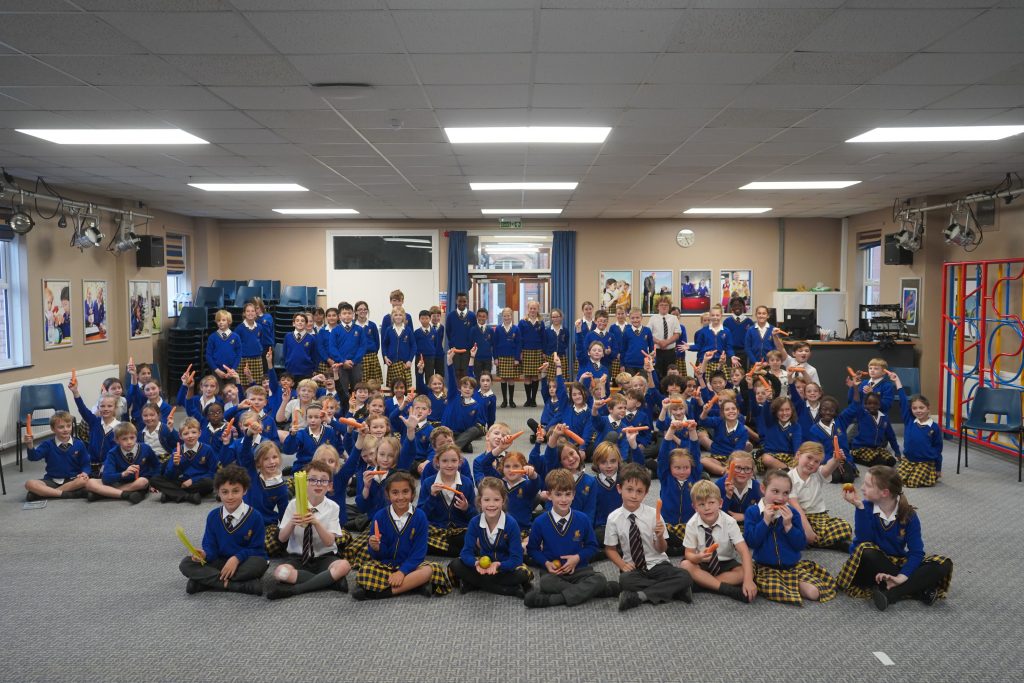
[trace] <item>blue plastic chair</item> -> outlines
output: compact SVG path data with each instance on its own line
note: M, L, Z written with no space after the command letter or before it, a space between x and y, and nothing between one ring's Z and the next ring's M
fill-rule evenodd
M283 343L278 343L274 345L273 360L274 369L279 372L283 371L285 369L284 360L284 347Z
M307 304L307 292L305 286L285 286L283 294L278 304L283 307L295 306L304 308Z
M233 302L235 292L238 286L235 280L214 279L211 286L222 290L225 303L229 304Z
M306 305L310 307L315 307L317 302L317 287L312 287L306 286L307 294L307 298Z
M194 300L194 306L201 307L219 309L223 308L225 300L224 290L219 287L208 287L202 286L198 288L196 296Z
M24 464L21 451L22 441L22 430L26 425L26 418L38 411L49 410L70 412L64 385L60 384L34 385L22 386L20 392L20 400L16 428L16 459L19 466L19 471L23 471ZM29 417L32 427L49 426L50 415L42 417ZM0 482L4 494L6 494L5 483L0 475Z
M261 296L261 289L257 287L253 287L245 285L237 287L234 299L235 305L240 308L244 306L247 302L255 297Z
M208 323L208 307L196 305L183 307L179 314L175 328L179 330L203 330L207 329Z
M919 394L921 390L920 375L920 370L916 367L892 367L891 369L899 378L908 396Z
M260 292L259 296L265 300L272 298L272 287L271 280L266 280L263 279L259 280L250 280L247 282L247 286L257 288Z
M270 295L270 299L276 301L280 299L281 291L281 280L270 280L271 290Z
M969 417L961 425L958 444L957 474L960 472L960 453L962 444L964 468L968 467L968 448L967 429L977 430L979 436L982 431L1016 434L1018 441L1018 481L1021 482L1024 471L1024 423L1021 404L1023 392L1012 389L999 389L979 387L972 401ZM1006 418L1005 423L986 422L986 415L993 415Z

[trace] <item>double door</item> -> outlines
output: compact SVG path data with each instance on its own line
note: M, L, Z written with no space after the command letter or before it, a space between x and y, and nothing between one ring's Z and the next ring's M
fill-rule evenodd
M550 308L550 276L545 274L489 274L472 276L471 306L475 309L484 308L488 309L488 323L494 325L501 324L501 312L506 307L512 310L514 324L527 315L527 305L532 301L537 301L540 305L541 316L546 319Z

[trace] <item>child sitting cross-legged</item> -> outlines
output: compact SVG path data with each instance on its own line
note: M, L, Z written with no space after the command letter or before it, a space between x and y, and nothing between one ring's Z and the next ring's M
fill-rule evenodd
M695 513L687 523L684 540L685 556L681 566L690 573L695 583L702 588L731 598L741 602L752 602L756 596L757 589L754 579L752 558L738 523L733 517L722 510L723 501L719 487L709 481L701 481L693 486L691 493Z
M86 444L73 436L73 419L69 412L57 411L50 419L50 427L54 434L54 438L35 447L33 437L26 434L29 461L45 460L45 471L43 479L30 479L25 484L27 501L34 501L46 498L79 498L85 496L85 486L89 480L90 458Z

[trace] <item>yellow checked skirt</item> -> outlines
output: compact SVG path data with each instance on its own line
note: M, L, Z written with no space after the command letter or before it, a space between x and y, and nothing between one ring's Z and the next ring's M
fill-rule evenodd
M839 573L836 579L836 587L840 590L845 590L850 597L859 598L867 598L871 596L872 592L870 588L858 586L852 583L861 563L864 551L870 549L881 551L880 547L873 543L863 543L858 545ZM938 594L939 598L945 598L951 585L952 571L946 577L938 587ZM923 562L933 562L943 564L951 561L947 558L939 555L926 555ZM896 565L901 566L906 563L906 558L897 556L887 555L888 559Z
M799 591L799 583L806 582L818 588L820 595L819 602L827 602L837 595L835 579L820 565L810 560L801 560L792 568L784 569L758 564L755 570L755 582L760 594L767 599L790 604L801 605L803 601Z
M938 478L934 463L930 462L913 462L904 458L899 461L897 467L897 471L901 478L905 487L915 488L918 487L929 487L933 486L937 483Z
M390 588L389 579L391 575L398 570L398 566L388 565L372 559L359 567L356 579L357 585L368 591L382 592ZM430 586L434 595L442 596L452 592L452 583L448 575L447 568L438 563L425 562L419 566L429 566L431 570Z

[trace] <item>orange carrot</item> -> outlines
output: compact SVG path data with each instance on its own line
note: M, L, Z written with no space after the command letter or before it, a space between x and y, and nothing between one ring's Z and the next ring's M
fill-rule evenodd
M847 366L846 369L850 377L855 380L859 377L856 371L849 366Z
M379 527L377 520L374 520L374 535L375 539L379 542L381 537L381 535Z
M660 519L662 514L662 509L663 501L659 498L656 502L656 517Z
M579 445L583 445L585 441L582 437L577 434L572 430L566 426L564 426L562 431L565 436L574 441Z
M509 435L505 437L505 441L510 443L518 438L524 434L524 431L520 431L513 434Z
M454 488L438 483L438 487L442 489L453 493L457 495L464 495L462 492Z
M792 336L787 332L781 329L776 328L777 335L778 334L782 336Z
M174 414L176 410L177 406L172 406L172 407L168 414L168 420L173 420Z
M735 461L730 461L727 472L727 477L726 479L728 483L734 481L735 467Z
M758 379L763 386L770 392L772 391L772 388L763 375L758 375Z
M384 475L388 474L389 470L368 470L367 472L373 476Z
M528 472L524 469L511 469L510 471L509 469L509 474L513 474L524 475Z
M708 404L709 406L713 406L718 403L720 398L718 394L716 394L709 400Z
M638 426L629 426L622 429L621 431L625 433L635 433L648 430L650 426L643 425Z
M800 366L795 365L788 368L787 367L787 372L791 373L800 372L804 372L805 368L802 366Z
M76 370L73 367L71 371L70 383L72 386L77 385L78 382Z
M342 424L356 429L360 429L362 427L362 423L354 419L346 417L338 417L338 422Z
M839 442L838 435L833 435L833 457L836 457L841 451Z
M32 418L31 414L27 414L25 422L26 436L28 438L33 438L32 426L31 422Z
M465 353L466 351L466 349L462 349L454 348L452 349L451 349L453 353L459 354L460 353Z
M673 398L668 400L669 404L678 405L683 404L686 402L682 399L678 398Z
M709 555L716 551L718 547L718 543L713 543L709 546L707 546L704 552L705 554Z
M293 411L293 415L292 426L297 429L299 425L300 419L300 411L297 409Z
M224 433L229 433L232 427L235 420L235 418L231 418L226 424L224 428Z

